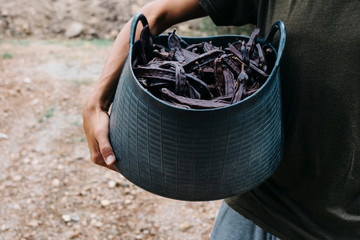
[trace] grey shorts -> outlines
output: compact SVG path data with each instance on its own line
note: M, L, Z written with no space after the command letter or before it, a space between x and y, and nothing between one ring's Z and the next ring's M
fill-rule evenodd
M251 221L247 219L228 206L224 200L217 215L214 226L209 240L281 240L270 233L264 231L263 229L256 225Z

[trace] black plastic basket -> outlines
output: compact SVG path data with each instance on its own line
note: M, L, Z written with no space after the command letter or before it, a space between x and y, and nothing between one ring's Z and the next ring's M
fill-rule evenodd
M133 57L139 52L138 42L134 42L137 24L140 20L144 26L148 24L145 16L139 13L134 18L131 26L130 45L129 54L120 77L110 116L110 141L117 159L115 166L121 174L134 184L148 191L165 197L182 200L197 201L214 200L229 197L243 193L257 186L269 178L277 167L282 157L283 140L280 86L280 71L279 64L285 44L286 34L284 24L280 21L274 24L266 38L259 41L271 45L276 31L280 32L280 38L275 65L266 83L255 93L249 97L235 104L222 108L199 110L179 108L155 97L140 85L133 72L131 65ZM236 35L228 35L200 38L182 38L190 44L207 41L212 41L214 45L225 46L230 42L241 40L247 41L248 37ZM154 38L155 43L166 44L167 36L161 35Z

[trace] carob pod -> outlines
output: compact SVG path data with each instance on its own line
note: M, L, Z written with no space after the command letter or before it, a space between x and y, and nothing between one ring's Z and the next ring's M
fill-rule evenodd
M235 93L231 102L231 103L235 103L243 99L242 98L242 97L245 91L243 90L245 90L248 79L248 75L246 73L244 68L245 64L242 64L241 72L237 79L237 81Z
M246 44L246 49L249 55L251 55L253 51L254 47L256 43L255 42L259 35L260 31L260 29L259 28L255 28L252 33L247 43Z
M148 82L152 83L156 82L158 86L158 84L172 83L175 90L175 86L177 81L176 74L176 70L164 68L161 68L162 65L157 66L138 66L133 69L134 73L138 78L142 78L147 80ZM205 84L202 80L191 74L186 74L185 72L186 81L188 81L196 91L200 93L202 99L211 99L212 95L206 83ZM183 91L183 84L179 82L179 87L180 87L179 91ZM169 62L166 64L169 66ZM182 81L181 79L177 82ZM167 65L163 66L164 67ZM179 67L180 69L180 64ZM181 74L181 69L180 72Z
M214 62L214 60L222 54L225 52L222 50L211 50L211 51L204 53L195 58L191 61L183 65L184 69L187 73L195 71L201 66L201 67L207 64Z
M258 57L259 65L266 74L267 71L267 64L263 50L260 44L258 42L256 45Z
M244 43L242 44L241 49L239 52L230 42L228 45L229 47L225 49L233 54L234 54L233 59L238 61L241 65L242 63L244 64L247 66L248 66L253 70L262 76L266 78L268 77L268 74L267 74L262 70L257 67L258 64L254 61L249 59L249 57L245 47ZM243 52L240 52L241 51Z
M143 29L140 34L140 39L141 45L140 52L143 65L144 64L148 63L153 57L153 37L150 30L149 25L145 25Z
M216 81L216 86L219 91L220 95L221 96L225 95L225 81L223 73L223 69L222 62L221 58L216 58L214 62L214 74Z
M233 73L227 68L224 68L223 70L223 74L225 83L225 96L232 95L234 94L235 90L235 85L236 79L235 81Z
M174 69L175 71L175 76L176 80L175 85L175 93L179 95L185 95L186 83L186 79L185 72L183 68L178 62L172 61L167 61L169 62L165 62L158 67L163 68L167 68Z
M168 45L170 49L175 50L175 60L180 61L178 62L184 63L188 62L197 57L199 55L191 51L185 49L181 46L187 47L188 45L186 42L175 34L176 30L175 30L171 33L169 33L168 40Z
M214 50L219 50L220 48L213 45L211 41L209 42L204 42L203 46L203 50L204 52L208 52Z
M167 88L163 88L162 87L161 92L165 98L167 98L180 104L186 105L192 108L215 108L224 107L229 105L229 103L227 103L211 100L193 99L180 96L177 95L172 92L168 89Z
M182 39L173 32L169 33L167 46L152 43L152 36L148 27L145 27L140 35L140 53L133 62L133 67L134 73L142 86L149 90L154 95L167 101L171 104L181 107L188 108L208 108L223 107L240 101L256 92L265 82L273 67L276 59L276 55L273 49L266 44L262 45L256 42L260 30L255 28L246 44L245 40L228 43L228 47L223 52L222 47L213 46L212 42L203 42L189 45Z

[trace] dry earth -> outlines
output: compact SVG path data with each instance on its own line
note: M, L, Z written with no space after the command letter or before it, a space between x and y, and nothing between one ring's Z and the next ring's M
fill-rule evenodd
M187 202L168 199L151 194L131 184L119 174L94 165L90 160L82 124L82 108L100 73L111 43L107 41L61 40L9 40L0 40L0 159L1 163L0 184L0 239L9 240L31 239L38 240L51 240L84 239L88 240L123 239L208 239L220 202Z
M113 39L125 24L136 12L140 11L141 7L152 0L26 0L0 0L0 38L18 37L55 38L75 38L92 39L96 38L105 39ZM191 21L187 24L179 27L190 34L203 21Z
M0 240L57 240L80 239L88 240L125 239L195 239L208 239L220 202L185 202L163 198L144 191L133 185L120 175L97 166L91 163L82 124L82 108L102 69L111 41L97 39L113 39L127 20L149 0L0 0L0 162L2 170L0 174ZM251 28L215 28L208 17L206 20L193 21L177 26L179 35L189 35L198 36L228 33L248 33ZM72 39L92 39L92 41Z
M62 39L67 38L98 39L114 39L126 22L130 18L142 8L140 7L153 0L25 0L0 0L0 39L12 37L21 38L26 38L30 37L39 39L58 38ZM208 17L203 19L189 21L185 24L175 26L181 31L182 35L199 36L231 33L240 34L249 34L254 27L248 25L241 27L216 27Z

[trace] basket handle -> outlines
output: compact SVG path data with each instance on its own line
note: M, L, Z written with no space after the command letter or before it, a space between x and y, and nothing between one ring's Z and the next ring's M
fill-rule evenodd
M148 25L148 22L146 18L143 14L139 12L133 18L130 29L130 37L129 42L130 50L131 50L135 41L136 32L137 28L138 22L141 21L143 26L146 27L144 26Z
M281 21L277 21L271 28L264 42L267 43L271 43L273 40L276 32L279 31L280 37L279 41L277 58L275 63L274 68L278 68L285 46L286 38L286 29L284 23Z

